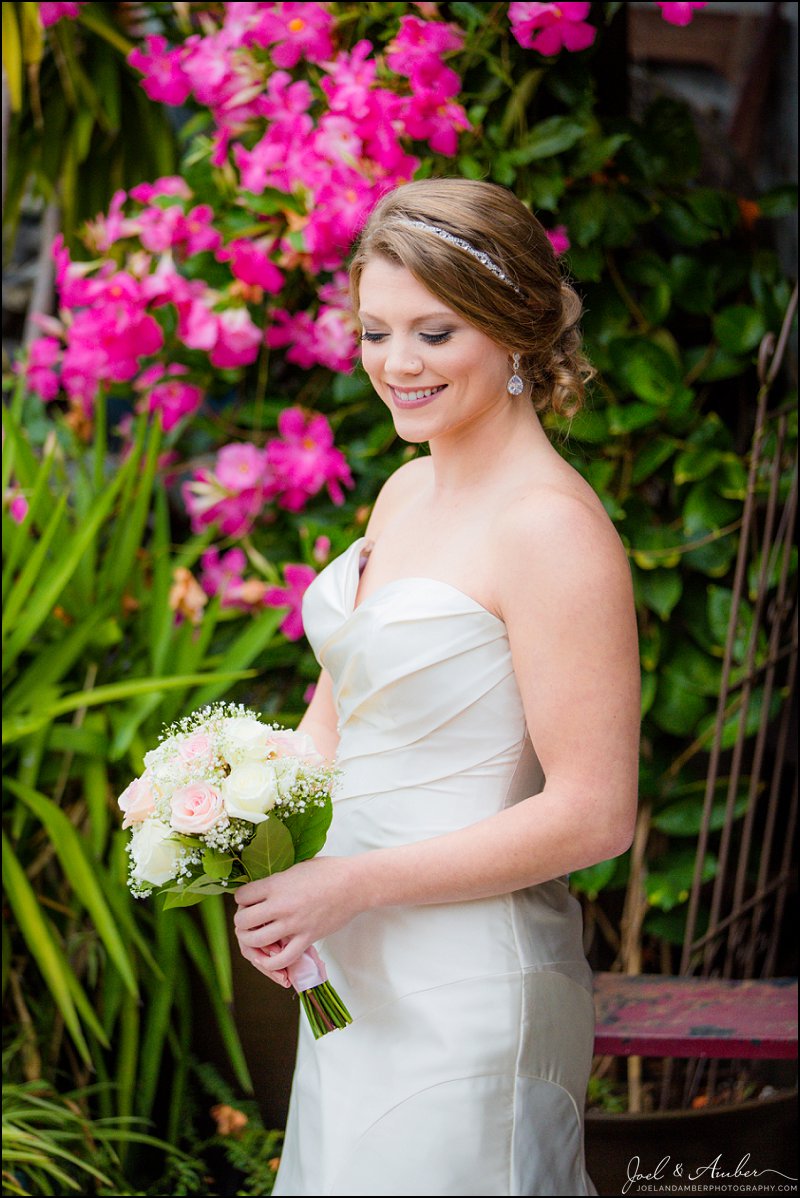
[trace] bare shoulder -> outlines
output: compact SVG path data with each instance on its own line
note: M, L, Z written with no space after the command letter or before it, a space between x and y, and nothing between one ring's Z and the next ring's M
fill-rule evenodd
M383 485L375 501L366 531L368 537L374 539L392 516L405 505L412 496L417 493L421 483L432 478L433 474L432 459L427 455L414 458L405 463L392 473Z
M632 599L631 573L625 549L613 524L596 495L580 480L579 486L559 482L533 486L506 507L494 531L494 548L501 603L504 608L535 597L556 599L567 594L579 606L601 603L615 598L629 605Z

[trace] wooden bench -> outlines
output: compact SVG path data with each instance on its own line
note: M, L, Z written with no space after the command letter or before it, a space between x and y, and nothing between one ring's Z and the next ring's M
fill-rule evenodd
M798 980L794 977L744 980L662 975L625 975L618 973L597 973L594 985L596 1016L595 1052L599 1055L701 1058L798 1059Z

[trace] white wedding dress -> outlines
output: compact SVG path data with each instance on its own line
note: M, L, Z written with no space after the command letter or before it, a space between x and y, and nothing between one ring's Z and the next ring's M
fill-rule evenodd
M275 1195L593 1195L597 1192L584 1167L583 1108L593 1049L594 1019L591 971L583 952L581 910L564 877L498 897L444 904L370 909L317 945L332 982L353 1014L353 1024L315 1041L303 1016L284 1147ZM347 855L434 837L474 823L541 791L544 779L527 732L504 623L452 584L428 578L402 578L383 586L354 610L363 537L319 574L304 596L303 623L318 660L332 675L339 719L341 780L325 854Z

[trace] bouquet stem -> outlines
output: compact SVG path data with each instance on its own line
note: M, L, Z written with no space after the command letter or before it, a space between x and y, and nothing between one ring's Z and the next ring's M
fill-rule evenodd
M317 1039L331 1031L344 1027L352 1022L352 1018L328 980L318 985L299 992L299 996L315 1038Z

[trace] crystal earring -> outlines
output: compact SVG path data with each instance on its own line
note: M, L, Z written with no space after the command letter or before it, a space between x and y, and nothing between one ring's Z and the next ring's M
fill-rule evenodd
M514 396L520 395L524 389L524 383L518 372L520 363L520 354L515 352L513 355L513 373L507 383L507 389L508 393Z

